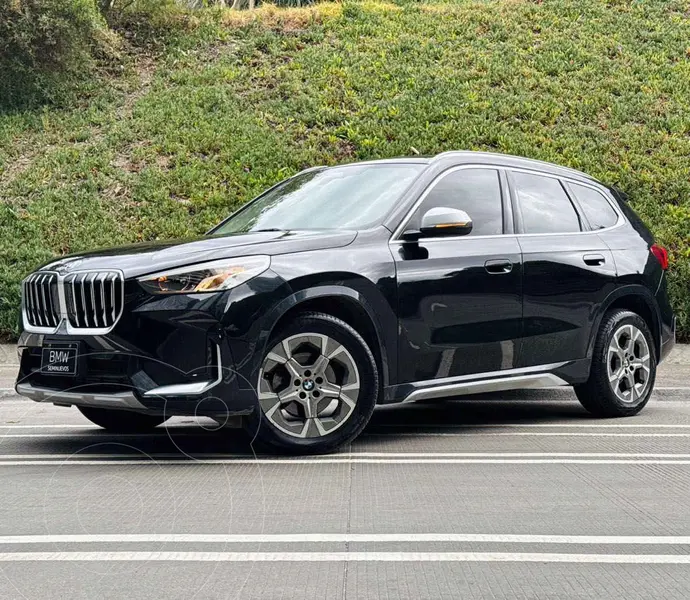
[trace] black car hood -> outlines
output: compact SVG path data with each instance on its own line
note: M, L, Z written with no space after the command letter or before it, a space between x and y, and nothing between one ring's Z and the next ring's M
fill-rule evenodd
M356 237L357 233L353 231L333 230L303 231L279 231L255 232L217 236L209 236L193 239L145 243L99 250L91 252L69 255L44 265L41 269L67 273L79 270L91 270L120 269L127 278L151 273L170 268L219 259L261 254L274 255L340 247L350 244Z

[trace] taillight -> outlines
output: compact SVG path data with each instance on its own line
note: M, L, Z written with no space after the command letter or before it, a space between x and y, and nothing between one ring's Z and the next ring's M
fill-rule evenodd
M659 262L661 266L662 270L667 270L669 265L668 252L664 247L655 244L650 247L651 252Z

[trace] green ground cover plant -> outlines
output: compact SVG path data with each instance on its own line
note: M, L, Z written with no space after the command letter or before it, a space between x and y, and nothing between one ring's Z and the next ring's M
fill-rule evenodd
M254 11L201 10L161 46L131 54L120 73L106 72L71 104L0 113L0 331L7 339L16 336L20 281L32 268L56 255L123 243L198 235L266 187L306 166L455 149L487 150L527 156L578 168L627 191L635 208L671 253L670 287L683 338L690 339L690 2L677 0L619 1L456 0L447 2L350 2L281 9L266 5Z

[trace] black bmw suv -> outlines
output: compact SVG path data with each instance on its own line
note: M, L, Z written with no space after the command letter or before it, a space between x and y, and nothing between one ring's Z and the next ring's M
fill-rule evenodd
M75 406L92 422L113 431L140 431L155 427L173 415L207 415L221 422L241 414L246 427L269 445L290 451L326 452L352 440L366 425L376 405L508 389L571 385L586 410L603 417L636 415L652 394L657 364L668 354L675 341L675 321L666 293L667 255L618 192L577 171L537 161L489 153L447 152L432 158L395 159L308 169L278 184L236 212L200 239L138 245L63 257L30 274L23 283L21 353L17 392L36 401Z

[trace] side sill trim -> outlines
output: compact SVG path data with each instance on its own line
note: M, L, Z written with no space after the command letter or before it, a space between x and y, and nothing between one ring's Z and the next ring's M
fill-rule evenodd
M29 383L20 383L16 385L16 392L37 402L47 402L59 405L89 406L103 408L119 408L124 409L146 411L146 407L140 403L132 392L100 393L57 390L34 386Z
M203 381L184 384L176 384L158 387L147 391L144 394L145 397L157 396L196 396L204 393L221 383L223 375L223 369L221 361L221 355L220 346L216 344L216 353L217 375L215 379L211 381Z
M539 388L555 386L568 386L567 382L552 373L537 373L508 377L503 377L487 380L467 381L436 386L412 391L402 402L406 403L421 400L465 395L470 394L521 389Z

